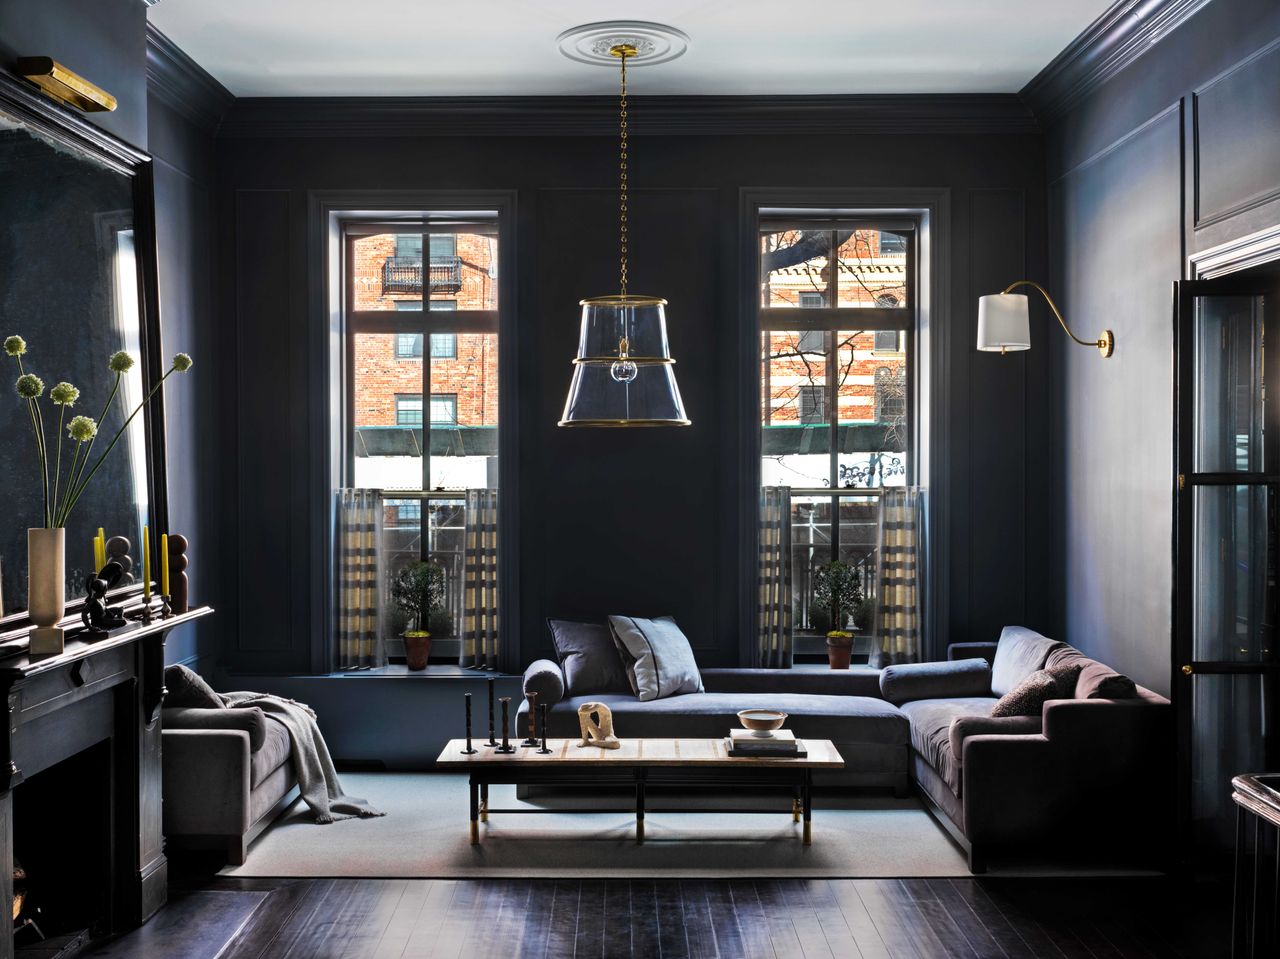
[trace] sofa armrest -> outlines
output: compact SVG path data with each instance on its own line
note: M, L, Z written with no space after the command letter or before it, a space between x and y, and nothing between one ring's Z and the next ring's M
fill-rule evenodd
M1041 735L1043 727L1041 716L1003 716L999 717L975 715L963 715L955 718L949 728L950 748L955 759L962 763L964 754L963 749L965 741L970 737L988 735Z
M991 668L986 660L978 658L958 661L900 664L886 667L880 674L880 690L885 699L896 705L916 700L944 698L990 696Z
M989 664L993 664L998 646L997 643L978 642L952 643L948 648L948 661L956 661L974 658L984 658Z
M219 836L241 836L250 826L250 740L248 731L237 729L169 729L162 732L163 825L166 835Z
M706 691L715 693L844 695L880 698L879 670L863 666L856 666L846 670L816 670L753 668L710 668L699 670Z
M1043 706L1044 735L1057 746L1095 766L1107 765L1116 768L1130 768L1151 758L1172 759L1173 739L1173 716L1171 704L1138 698L1117 700L1090 699L1082 700L1051 700Z
M549 708L561 701L565 693L565 680L563 672L559 664L549 659L541 659L532 663L524 672L522 690L526 696L531 692L537 694L537 701L539 705L545 704Z
M208 708L182 707L162 710L162 728L166 730L176 729L197 730L241 730L248 733L250 741L250 752L257 752L265 742L266 732L266 717L260 708Z

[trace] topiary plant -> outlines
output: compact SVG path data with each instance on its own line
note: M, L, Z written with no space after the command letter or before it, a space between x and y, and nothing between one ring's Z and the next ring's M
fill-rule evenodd
M849 617L855 615L863 605L863 597L860 572L842 561L836 560L815 569L813 587L815 605L829 610L831 616L830 629L840 631Z
M426 635L432 613L443 608L445 591L445 576L443 568L437 564L420 560L401 569L392 582L391 595L394 602L410 619L404 635Z

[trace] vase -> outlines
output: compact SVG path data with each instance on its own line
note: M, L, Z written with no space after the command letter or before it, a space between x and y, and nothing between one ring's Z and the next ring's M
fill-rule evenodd
M403 636L407 660L407 668L412 671L421 671L427 667L431 645L431 636L429 632L417 635L407 634Z
M28 534L28 617L35 628L30 632L30 655L44 655L61 653L64 648L64 631L57 626L65 614L65 528L30 528Z

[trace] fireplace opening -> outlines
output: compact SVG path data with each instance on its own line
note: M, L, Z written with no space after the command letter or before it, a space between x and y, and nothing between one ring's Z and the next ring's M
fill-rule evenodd
M87 933L93 935L105 928L111 905L110 875L111 797L111 742L104 740L21 782L13 790L13 836L15 864L20 864L24 877L15 886L23 891L20 913L14 918L15 944L20 950Z

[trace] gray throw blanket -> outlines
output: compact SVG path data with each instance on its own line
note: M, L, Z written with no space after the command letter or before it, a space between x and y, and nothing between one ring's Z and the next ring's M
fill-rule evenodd
M250 692L233 692L219 695L225 706L232 708L256 707L281 722L287 730L292 744L292 762L303 799L315 815L315 822L324 824L357 816L372 817L386 815L367 804L366 800L348 796L344 794L328 749L316 722L316 714L308 706L274 695Z

